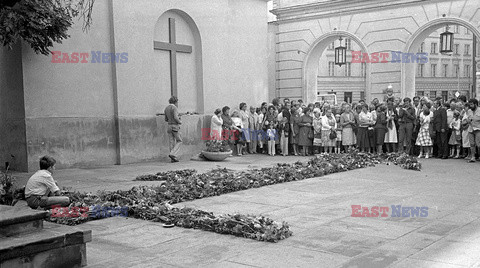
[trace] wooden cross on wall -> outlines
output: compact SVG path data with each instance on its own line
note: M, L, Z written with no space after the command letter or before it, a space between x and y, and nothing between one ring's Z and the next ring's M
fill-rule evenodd
M176 35L175 18L169 18L169 43L154 41L154 49L159 50L170 51L170 66L171 88L171 95L178 97L177 80L177 52L184 53L192 53L192 46L177 44L176 41Z

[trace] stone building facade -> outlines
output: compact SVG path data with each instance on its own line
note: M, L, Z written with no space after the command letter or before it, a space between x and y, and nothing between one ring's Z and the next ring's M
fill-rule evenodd
M480 7L477 0L395 0L391 1L371 0L356 1L340 0L336 1L300 0L274 0L272 13L277 16L277 20L270 23L270 33L275 32L275 37L270 39L275 41L276 55L275 85L270 85L270 95L282 97L301 98L309 102L314 101L319 90L325 92L338 90L340 102L345 99L345 92L351 92L354 101L364 97L368 100L381 97L388 85L392 84L396 96L403 97L407 96L412 97L419 92L428 95L434 91L441 95L444 90L449 94L458 89L458 78L452 75L456 73L455 66L459 65L460 87L461 91L469 91L471 96L477 95L478 87L473 89L474 53L449 56L429 55L428 66L424 65L423 77L418 77L418 63L406 62L392 62L392 51L403 54L410 53L414 54L421 50L422 42L427 52L438 35L448 26L452 28L458 27L462 32L457 33L459 47L463 50L468 42L464 37L468 35L480 38ZM347 59L351 64L350 76L335 80L329 75L329 65L332 55L331 45L334 41L338 47L340 37L349 40L360 51L371 57L373 53L385 53L390 54L385 63L354 63L350 53ZM447 64L447 79L449 83L436 79ZM437 73L435 77L430 77L431 62L436 62ZM463 77L465 67L471 69L472 77ZM470 49L473 53L473 40ZM440 84L445 87L436 89Z

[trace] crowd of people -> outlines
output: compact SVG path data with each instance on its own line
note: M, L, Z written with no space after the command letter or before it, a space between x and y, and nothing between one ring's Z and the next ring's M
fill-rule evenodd
M480 113L477 99L467 100L464 95L444 103L441 97L434 100L417 96L412 99L408 98L401 99L388 93L382 103L376 98L369 104L362 100L357 103L332 104L327 102L305 103L301 100L275 99L269 105L265 102L258 107L254 106L247 107L247 103L240 103L238 111L227 106L216 110L211 120L211 138L219 140L229 140L235 155L263 153L274 156L275 154L304 156L321 153L340 153L356 147L361 152L379 153L398 152L426 158L435 157L444 159L453 158L464 158L471 162L476 161L476 147L480 146Z

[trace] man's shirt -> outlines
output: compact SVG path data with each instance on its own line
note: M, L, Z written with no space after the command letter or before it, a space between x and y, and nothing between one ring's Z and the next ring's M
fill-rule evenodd
M168 122L169 125L180 125L181 123L181 121L179 117L178 110L176 106L172 104L169 104L165 109L165 121Z
M40 170L33 174L30 178L27 183L25 189L25 197L28 197L32 195L39 195L43 196L47 194L49 190L52 194L53 193L60 190L56 184L50 172L46 170Z

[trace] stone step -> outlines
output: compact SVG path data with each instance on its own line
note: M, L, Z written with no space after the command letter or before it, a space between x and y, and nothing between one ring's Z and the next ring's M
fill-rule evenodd
M44 222L43 229L39 229L35 232L14 234L9 236L0 236L0 267L80 267L86 265L86 243L91 241L91 231L80 230L75 227L56 224L48 222Z
M28 207L22 206L8 206L0 205L0 235L7 237L18 234L37 231L43 229L43 219L47 216L47 212L39 210L34 210Z

